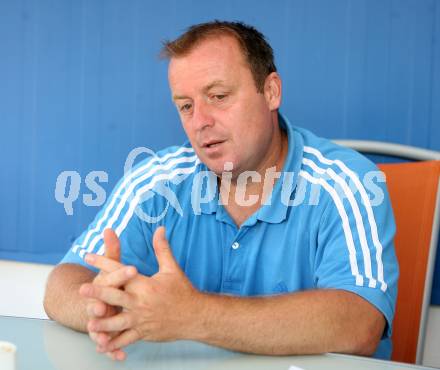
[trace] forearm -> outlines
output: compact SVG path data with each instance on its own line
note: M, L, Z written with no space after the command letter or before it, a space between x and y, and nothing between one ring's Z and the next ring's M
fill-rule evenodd
M326 352L339 352L369 355L373 353L381 336L384 326L384 317L374 307L357 295L345 291L331 290L317 290L279 296L248 298L201 294L199 315L190 330L190 338L237 351L276 355L321 353Z
M84 283L93 281L96 274L89 270L81 266L70 264L64 264L56 267L51 273L47 283L44 301L44 307L47 314L50 318L78 331L87 332L86 326L89 319L86 313L86 309L87 299L79 295L79 288Z

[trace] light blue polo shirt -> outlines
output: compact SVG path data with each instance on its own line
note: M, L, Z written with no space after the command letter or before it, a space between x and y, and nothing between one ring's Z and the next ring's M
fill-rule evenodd
M398 266L393 245L395 226L391 206L383 177L375 165L353 150L341 147L304 129L292 126L286 118L280 115L280 123L288 135L288 153L282 172L265 204L252 215L238 228L219 200L216 178L197 157L189 143L179 147L170 147L140 162L120 181L102 209L88 228L75 242L61 263L77 263L90 268L83 259L86 252L103 254L102 232L106 228L113 228L120 237L122 249L122 259L125 264L135 265L141 273L150 276L159 271L152 245L152 236L157 227L164 226L175 258L194 286L202 291L247 296L279 294L317 288L346 290L359 295L377 307L387 319L387 328L374 357L389 358L391 353L390 337L397 293Z

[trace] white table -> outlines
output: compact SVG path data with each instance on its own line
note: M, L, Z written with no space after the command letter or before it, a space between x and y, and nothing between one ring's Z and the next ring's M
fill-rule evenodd
M125 362L114 362L104 355L95 352L95 347L87 335L70 330L54 322L47 320L30 319L0 316L0 340L13 342L18 348L18 370L94 370L107 369L154 370L158 369L165 370L217 370L222 369L275 370L279 369L288 370L292 366L308 370L317 370L321 369L330 370L376 370L431 369L426 367L377 360L361 357L331 354L308 356L293 356L279 357L250 355L232 352L196 342L186 341L181 341L169 343L149 343L143 342L132 345L127 348L128 358Z

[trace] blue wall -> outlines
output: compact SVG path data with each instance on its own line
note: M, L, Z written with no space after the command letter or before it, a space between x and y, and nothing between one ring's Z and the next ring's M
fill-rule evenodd
M254 25L265 33L274 48L278 67L284 82L283 112L296 124L304 126L321 135L333 138L361 138L390 141L440 150L440 0L353 0L241 1L225 0L220 3L204 1L55 0L0 0L0 258L46 262L57 262L73 240L93 218L99 207L85 207L82 196L91 192L84 183L86 175L94 169L108 172L108 182L101 185L109 192L122 174L126 156L135 146L146 146L154 150L184 141L184 135L170 100L166 74L167 64L157 58L162 39L175 37L190 24L213 19L243 20ZM69 217L54 195L56 180L61 171L77 171L82 180L78 200L73 203L73 215ZM440 277L435 284L440 302Z

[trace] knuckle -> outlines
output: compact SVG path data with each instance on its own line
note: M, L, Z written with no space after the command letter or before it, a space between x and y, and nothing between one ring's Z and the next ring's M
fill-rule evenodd
M108 286L112 286L113 287L117 285L120 279L120 277L118 273L118 271L115 271L117 272L111 273L108 276L107 282L106 280Z
M100 290L99 285L92 284L90 290L90 296L92 299L100 294Z
M94 309L92 304L90 303L88 304L87 304L86 308L86 312L89 317L94 317Z
M124 330L125 329L129 327L130 327L130 317L129 315L125 313L126 314L121 315L121 326Z
M89 333L89 334L93 333L93 337L92 339L96 341L98 333L96 332L97 326L95 320L90 320L87 325L87 329Z
M100 346L104 346L106 345L108 340L107 339L107 335L103 333L99 333L97 339L98 339L97 341Z
M126 299L126 293L123 291L119 289L115 289L115 297L117 300L117 301L122 303L123 304L125 303Z
M136 340L142 337L142 333L140 329L141 328L134 328L134 332Z
M123 302L123 306L125 307L129 307L133 306L132 303L132 297L127 293L126 292L123 296L122 300Z
M134 326L134 317L132 315L128 314L127 315L126 321L127 323L127 328L130 328Z

